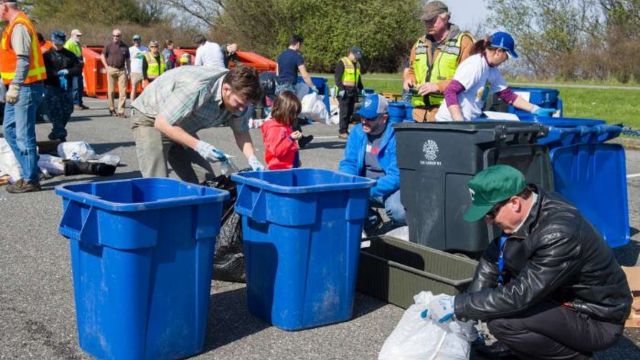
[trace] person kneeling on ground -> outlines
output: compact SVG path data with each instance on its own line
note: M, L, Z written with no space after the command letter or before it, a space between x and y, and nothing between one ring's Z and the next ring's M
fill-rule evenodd
M193 183L201 183L213 177L212 162L228 162L225 154L210 144L199 139L196 134L201 129L222 125L228 125L232 128L237 145L243 152L253 170L261 170L265 168L257 158L248 127L249 105L261 100L261 88L256 70L248 67L241 67L230 70L201 67L186 66L174 69L160 76L145 89L132 105L133 109L132 127L140 170L144 177L168 177L169 173L167 161L181 180Z
M343 160L339 163L339 171L352 175L362 176L377 180L376 185L370 190L370 200L373 206L383 206L394 225L400 226L405 224L405 210L400 201L400 178L396 155L396 139L394 130L388 123L388 101L379 94L371 94L366 96L364 106L356 113L361 119L359 124L354 126L348 137ZM365 229L368 230L375 225L374 220L370 218L369 224L365 224Z
M632 299L626 278L612 251L591 224L575 208L557 195L525 183L524 176L515 168L505 165L495 165L480 172L468 182L472 203L464 215L464 220L471 222L483 219L489 225L498 226L505 233L490 244L480 260L472 282L466 293L454 296L438 295L428 306L428 315L443 323L454 317L460 320L486 320L491 334L518 356L525 359L589 359L593 352L609 348L622 336L624 323L629 313Z

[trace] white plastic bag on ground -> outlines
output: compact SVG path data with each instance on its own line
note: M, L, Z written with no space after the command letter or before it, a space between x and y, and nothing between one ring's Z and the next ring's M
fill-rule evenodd
M10 177L9 182L14 183L21 178L20 172L21 170L20 166L14 154L9 145L4 138L0 138L0 168L2 172L8 174Z
M64 164L62 158L49 155L45 154L40 154L38 161L38 166L43 173L54 176L56 175L60 175L64 174Z
M464 360L470 357L470 342L475 339L472 324L453 321L444 324L440 324L430 318L422 319L421 313L426 310L429 302L433 297L432 293L424 291L414 296L414 304L406 310L397 326L386 340L379 354L378 360Z
M315 93L309 93L303 97L301 101L302 107L301 115L312 119L317 122L327 123L330 118L328 111L323 101L322 102L322 97Z
M72 142L65 142L58 144L57 148L57 152L60 157L66 160L84 161L93 160L97 159L97 155L91 146L87 143L83 141L76 141Z

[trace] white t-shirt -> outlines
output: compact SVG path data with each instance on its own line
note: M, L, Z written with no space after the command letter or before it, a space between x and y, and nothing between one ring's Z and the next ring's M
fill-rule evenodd
M507 88L507 84L500 72L496 67L491 67L481 53L471 56L461 63L457 69L453 78L462 84L466 90L458 94L458 99L465 122L480 117L486 100L491 94L502 91ZM447 106L446 101L443 101L436 115L436 121L452 121L453 119Z
M225 68L224 63L224 59L222 51L220 46L216 43L207 41L204 45L200 46L196 51L195 64L197 66L205 66L212 67Z
M129 48L130 58L131 69L131 73L143 73L143 58L145 53L149 51L147 47L143 45L139 46L141 47L132 46Z

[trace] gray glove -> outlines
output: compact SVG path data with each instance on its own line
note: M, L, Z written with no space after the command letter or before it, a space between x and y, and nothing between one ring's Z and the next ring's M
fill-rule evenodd
M195 150L204 158L209 161L214 162L218 161L223 162L228 160L224 153L219 150L210 144L206 142L202 141L198 141L196 145Z

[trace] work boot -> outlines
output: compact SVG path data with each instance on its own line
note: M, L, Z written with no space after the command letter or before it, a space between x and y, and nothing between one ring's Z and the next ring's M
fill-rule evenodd
M115 166L103 163L93 162L86 162L69 160L64 162L64 175L67 176L72 175L85 174L103 176L110 176L114 174L116 170Z
M90 108L88 107L83 104L79 104L74 106L74 110L87 110Z
M307 136L303 136L298 140L298 144L301 149L306 147L313 139L314 138L313 135L309 135Z
M13 184L8 185L6 189L8 193L15 193L13 194L40 191L41 189L40 183L37 181L29 182L22 180L24 179L20 179Z

